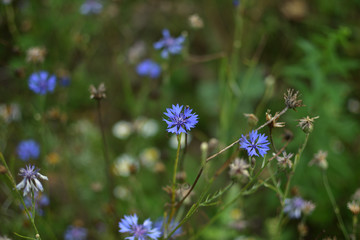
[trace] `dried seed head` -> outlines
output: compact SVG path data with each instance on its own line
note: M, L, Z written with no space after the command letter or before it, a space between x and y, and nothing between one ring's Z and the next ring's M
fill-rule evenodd
M278 122L276 121L280 118L278 117L274 119L273 119L268 126L271 128L278 128L283 127L285 126L285 122ZM266 117L266 121L268 121L272 119L274 117L270 114L270 110L269 110L265 113ZM277 112L276 111L275 116L279 113Z
M312 213L316 206L313 202L309 201L305 201L303 205L302 212L306 215L310 215Z
M358 215L360 212L360 207L359 202L358 202L354 200L352 202L348 202L347 205L348 209L355 215Z
M90 98L93 99L100 100L106 98L106 88L104 84L105 83L101 83L96 90L96 87L94 85L90 85L89 89L90 93Z
M297 228L298 228L299 235L303 237L305 237L308 233L308 228L305 223L301 223L303 222L299 223Z
M250 113L252 114L245 113L244 115L248 120L248 124L253 127L254 126L256 126L258 122L258 119L254 114Z
M201 17L197 14L192 14L194 15L189 16L188 21L189 21L189 25L193 28L195 29L199 29L203 28L204 24L204 23Z
M328 168L328 163L326 159L327 157L327 152L325 151L320 150L319 152L314 155L314 157L309 163L310 166L315 165L316 165L322 169L325 170Z
M298 99L299 93L299 91L296 91L295 93L294 89L288 89L287 91L284 95L285 104L288 108L296 110L297 107L301 107L304 106L301 99Z
M47 52L45 48L41 47L31 47L33 48L29 48L27 51L26 61L28 62L35 63L42 63L44 60L45 56Z
M311 133L313 130L313 126L314 120L319 118L319 116L318 116L311 118L308 116L305 118L299 119L299 124L296 126L298 126L306 133Z
M277 156L276 158L278 162L279 166L285 169L287 168L287 167L291 169L293 164L292 165L292 161L290 160L293 156L293 154L291 153L287 154L284 150L282 158L281 156Z
M229 173L230 177L240 177L242 176L249 177L249 173L247 169L251 166L250 165L246 163L243 159L236 158L233 163L232 163L229 165L230 169Z

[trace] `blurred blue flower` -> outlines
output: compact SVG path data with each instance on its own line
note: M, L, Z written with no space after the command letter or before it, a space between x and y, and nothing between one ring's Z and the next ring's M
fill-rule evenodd
M154 225L156 228L160 229L161 233L161 237L162 236L164 235L164 231L165 223L167 223L167 217L164 222L164 218L161 218L155 222ZM168 228L166 232L169 234L170 233L179 225L179 223L173 220L172 220L168 226ZM171 237L170 239L174 239L180 235L182 234L182 229L180 226L174 233Z
M137 239L138 240L145 240L150 239L157 240L161 235L161 231L157 228L152 228L152 223L149 219L145 220L143 224L138 224L138 218L136 214L135 213L132 217L131 215L127 216L125 215L123 219L119 222L119 228L120 228L119 232L124 233L129 233L131 236L124 238L126 239L133 240Z
M293 218L297 219L301 217L301 213L304 207L305 201L300 197L296 197L289 199L285 199L284 203L284 207L283 212L288 214L289 218Z
M157 42L154 43L154 48L158 50L161 49L163 49L161 53L161 56L164 58L168 58L169 54L169 53L173 55L175 54L179 54L181 51L183 47L183 44L185 40L185 38L184 36L180 36L176 38L172 37L170 34L169 30L165 29L162 31L163 37L163 38Z
M233 6L237 7L238 6L240 5L240 0L233 0Z
M68 227L64 235L64 239L67 240L85 240L87 238L87 234L88 232L86 228L73 226L68 226Z
M28 82L30 90L31 90L36 93L42 95L44 95L49 92L53 92L55 88L56 84L56 79L55 75L50 75L48 72L44 71L38 71L40 72L36 72L31 75L30 76Z
M195 114L197 113L192 113L192 109L188 108L190 107L185 107L183 112L182 113L183 105L179 106L179 104L175 105L172 105L172 108L167 108L165 113L164 111L164 113L169 119L170 120L162 119L168 124L168 128L167 131L171 133L174 133L178 135L181 133L189 133L187 132L191 130L190 129L195 127L195 126L198 122L198 115Z
M98 14L102 11L103 7L103 5L100 1L96 0L87 0L81 5L80 9L80 13L84 15L97 14Z
M38 215L43 216L44 212L42 208L45 207L49 205L50 201L47 195L43 194L38 194L38 192L36 192L34 197L35 201L35 209ZM32 207L32 199L29 195L23 199L26 207L28 208ZM20 208L23 209L23 206L24 205L20 204ZM31 211L30 214L32 215Z
M36 159L39 157L40 153L40 147L38 143L34 140L30 139L31 140L25 140L20 142L17 147L17 154L20 159L24 161L28 161L31 159Z
M240 148L243 148L247 150L249 156L259 156L258 153L263 157L267 152L270 148L267 146L271 143L267 140L267 136L264 135L266 134L258 134L258 132L253 130L253 131L249 133L249 137L250 141L243 135L242 136L239 140Z
M45 176L39 173L39 169L34 167L36 166L30 164L25 167L27 168L21 168L20 171L19 175L23 177L23 180L16 186L17 190L24 188L24 192L23 196L25 196L29 193L31 192L35 193L39 191L43 191L43 187L41 183L37 178L39 178L43 180L47 180L49 179Z
M155 78L159 77L161 73L161 69L160 65L153 61L149 59L147 59L138 64L136 69L137 73L141 76L148 76L151 78Z
M69 86L71 82L71 78L68 76L62 76L64 77L60 77L58 83L59 81L59 85L63 87L67 87Z

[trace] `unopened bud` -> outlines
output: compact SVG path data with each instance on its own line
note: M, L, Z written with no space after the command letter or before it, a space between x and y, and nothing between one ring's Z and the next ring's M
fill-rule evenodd
M6 174L7 173L7 169L4 167L6 166L0 165L0 174Z

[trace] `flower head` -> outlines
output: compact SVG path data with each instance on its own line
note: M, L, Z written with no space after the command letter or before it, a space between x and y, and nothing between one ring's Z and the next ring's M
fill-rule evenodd
M85 240L87 237L87 232L88 232L86 228L73 226L68 226L68 227L64 235L64 239L67 240Z
M157 42L154 43L154 48L158 50L158 49L162 49L161 56L164 58L168 58L169 54L169 53L173 55L175 54L179 54L181 51L183 47L183 44L185 40L185 38L184 36L180 36L176 38L172 37L170 34L169 30L165 29L162 31L163 37L163 38Z
M267 136L264 135L266 134L258 134L258 132L254 130L253 131L249 133L249 140L243 135L241 136L239 144L240 144L240 148L243 148L247 150L249 156L259 156L258 153L262 156L264 156L270 148L267 146L271 143L267 140Z
M354 200L352 201L347 203L347 206L350 211L355 215L358 215L360 212L360 206L359 201Z
M167 131L171 133L174 133L178 135L182 133L187 133L191 130L190 129L195 127L195 126L198 122L198 115L195 114L197 113L192 113L192 109L188 107L183 107L183 105L179 106L179 104L175 105L172 105L172 108L166 108L167 112L163 112L169 119L170 120L162 119L168 124L168 128ZM182 111L183 109L184 108L184 111Z
M287 168L292 168L292 161L290 160L293 156L293 153L291 153L287 154L286 151L283 151L283 156L277 156L276 158L278 162L279 165L284 168L289 167Z
M37 63L41 63L43 62L47 51L46 50L44 47L32 47L27 50L27 54L26 58L27 62Z
M314 156L314 157L309 163L310 166L315 165L319 167L324 170L326 170L328 167L327 157L328 153L325 151L319 150Z
M42 95L44 95L49 92L53 92L55 88L56 84L56 79L55 75L50 75L48 72L44 71L40 71L34 73L29 77L28 82L30 90L31 90L36 93Z
M296 91L293 89L288 89L287 91L284 95L285 104L288 108L296 110L297 107L301 107L304 106L301 99L298 99L299 93L299 91L294 92Z
M39 191L43 191L43 187L41 183L38 179L39 178L43 180L47 180L49 179L45 176L39 173L40 169L34 167L36 166L30 164L25 167L27 168L21 168L20 171L19 175L23 177L23 180L15 187L19 190L23 188L24 188L24 194L22 195L26 196L28 193L33 192L35 193Z
M129 233L131 236L125 238L125 239L134 240L146 240L150 239L157 240L161 235L161 231L157 228L156 227L152 228L152 223L149 219L145 220L143 224L138 224L138 218L136 214L133 215L125 216L124 217L124 218L120 220L119 224L119 228L120 228L119 232L124 233Z
M37 142L31 139L29 140L25 140L19 143L19 144L17 147L17 154L20 159L24 161L28 161L31 159L36 159L39 157L40 153L40 148Z
M98 14L102 11L103 7L102 3L100 1L96 0L87 0L81 5L80 9L80 13L84 15Z
M314 120L319 118L319 116L318 116L311 118L308 116L305 118L299 119L299 124L296 126L298 126L306 133L310 133L314 130L313 129Z
M94 85L90 85L89 89L90 93L90 99L101 100L106 98L106 88L104 83L100 83L97 89Z
M157 78L159 77L161 73L161 69L160 65L153 61L149 59L146 59L138 64L136 69L137 73L141 76L147 76L151 78Z
M304 207L305 201L300 197L296 197L289 199L285 199L284 206L285 204L283 211L288 214L289 217L297 219L301 217L301 213Z

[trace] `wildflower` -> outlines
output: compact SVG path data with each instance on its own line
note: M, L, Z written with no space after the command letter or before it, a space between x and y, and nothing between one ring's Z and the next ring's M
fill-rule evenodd
M267 136L264 135L266 134L258 134L258 132L254 130L253 131L249 133L249 137L250 141L245 137L247 136L242 135L242 138L239 139L240 148L243 148L247 150L249 156L259 156L258 153L263 157L267 152L267 151L271 149L267 146L271 143L267 140Z
M311 118L308 116L305 118L303 118L299 120L299 124L296 126L298 126L306 133L311 133L313 130L313 126L314 120L319 118L319 116L313 117L315 118Z
M355 215L358 215L360 212L360 205L358 201L353 200L352 202L348 202L347 205L348 209Z
M233 0L232 2L234 7L238 7L240 4L240 0Z
M171 36L169 30L165 29L162 31L163 37L163 39L159 40L160 41L154 43L154 48L158 50L161 49L162 49L161 56L164 58L168 58L169 54L169 53L173 55L175 54L179 54L181 51L183 47L183 44L185 40L185 38L184 36L180 36L176 38L175 38Z
M24 161L28 161L31 159L36 159L39 157L40 153L40 147L38 143L34 140L30 139L31 140L25 140L19 143L19 144L17 147L17 154L20 159Z
M34 73L29 77L28 82L30 90L31 90L36 93L42 95L44 95L49 92L53 92L55 88L56 84L56 79L55 75L50 75L48 72L44 71L40 71Z
M87 0L81 5L80 9L80 13L84 15L98 14L102 11L103 7L102 3L100 1L96 0Z
M136 240L134 239L142 240L146 240L150 239L157 240L161 235L161 231L157 228L152 228L152 223L149 219L145 220L143 224L138 224L138 218L136 214L135 213L132 217L131 215L127 216L125 215L123 219L120 220L119 224L119 228L120 228L119 232L124 233L129 233L131 236L125 238L125 239Z
M285 92L284 96L285 104L288 108L296 110L297 109L295 108L305 106L302 104L302 100L298 99L299 90L294 93L294 89L288 89L287 91L287 95Z
M303 205L302 212L306 215L310 215L314 210L316 206L313 202L309 201L305 201Z
M297 228L300 235L300 236L305 237L308 233L308 228L305 223L302 222L298 224Z
M301 217L301 213L304 206L305 201L300 197L295 197L291 199L285 199L284 203L284 207L283 211L288 214L289 217L297 219Z
M113 191L113 193L116 198L124 200L130 196L130 193L128 189L124 187L120 186L116 186Z
M276 121L280 118L278 117L274 119L273 119L268 126L271 128L278 128L283 127L285 126L285 122L278 122ZM272 119L274 117L270 114L270 110L269 110L265 113L266 115L266 121L268 121ZM277 111L274 116L275 116L279 113Z
M46 49L42 47L31 47L33 48L29 48L27 51L26 61L28 62L37 63L42 63L44 60L46 53Z
M151 78L157 78L159 77L161 73L161 69L160 65L153 61L149 59L147 59L138 64L136 69L137 73L141 76L147 76Z
M204 23L201 17L197 14L192 14L188 19L190 27L192 27L194 29L199 29L203 28L204 24Z
M131 123L126 121L120 121L116 123L115 123L112 129L112 132L114 136L120 139L124 139L128 138L133 131L133 127Z
M21 167L19 175L23 177L23 180L16 186L17 190L24 188L24 192L23 196L26 196L28 193L33 192L43 191L43 187L41 183L37 178L38 177L43 180L47 180L49 179L45 176L39 173L40 169L36 169L34 165L28 165L27 164L26 169Z
M87 237L88 232L86 228L74 226L68 226L68 227L64 235L64 239L67 240L85 240Z
M182 113L183 105L179 106L179 104L175 105L172 105L172 108L166 108L167 112L163 112L169 119L170 120L162 119L168 124L168 128L167 131L171 133L174 133L178 135L181 133L189 133L187 132L191 130L190 129L195 127L195 126L198 122L198 115L195 114L197 113L192 113L192 109L188 108L190 107L185 107L183 112Z
M292 168L292 161L290 160L293 156L293 154L291 153L287 154L286 151L282 151L283 155L281 158L281 156L277 156L276 158L278 162L279 165L284 168L289 167L287 168Z
M327 169L328 165L326 158L327 158L327 152L325 151L320 150L319 152L314 155L314 157L309 163L310 166L315 165L316 165L322 169L325 170Z
M114 164L114 168L113 170L115 175L126 177L127 177L136 172L138 168L139 167L137 161L136 163L135 158L128 154L122 154L116 159Z
M100 83L97 89L94 85L90 85L89 89L90 93L90 98L93 99L99 100L107 98L106 97L106 88L104 83Z
M232 177L239 176L244 176L249 177L249 173L247 169L251 166L250 165L246 163L243 159L236 158L233 163L231 163L229 167L230 167L229 175Z
M151 137L156 135L158 132L159 126L157 121L153 119L139 118L134 122L135 127L139 134L145 138Z
M171 220L170 225L169 223L166 230L165 227L167 225L168 219L166 218L160 218L154 223L154 227L155 227L161 231L161 235L159 236L165 236L173 231L179 224L177 221ZM182 234L182 229L180 226L173 234L170 239L174 239Z

